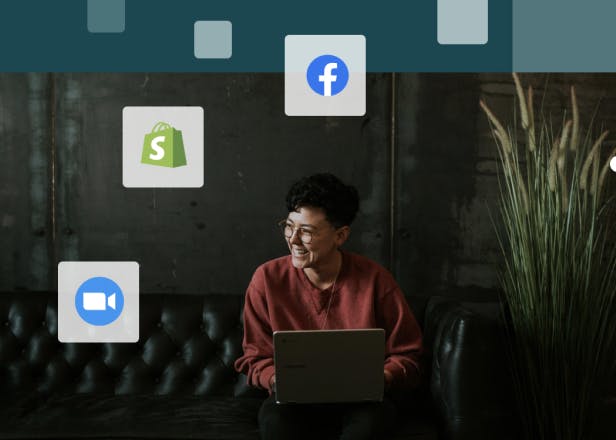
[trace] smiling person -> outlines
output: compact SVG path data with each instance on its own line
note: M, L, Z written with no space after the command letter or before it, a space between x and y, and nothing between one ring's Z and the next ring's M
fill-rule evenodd
M368 439L383 438L395 420L395 406L387 396L389 391L417 386L420 380L419 359L422 349L421 331L398 285L387 270L367 258L341 249L351 231L350 226L359 209L358 191L331 174L316 174L301 179L292 185L286 197L287 218L280 223L290 254L267 262L258 267L247 289L244 310L244 325L243 354L235 363L236 370L247 374L249 384L269 391L270 397L264 401L259 412L259 428L262 439L298 439L307 433L313 425L328 419L340 433L340 439ZM386 392L383 402L330 405L277 405L274 397L275 379L273 353L273 332L280 330L312 330L382 328L385 332L385 357L383 367L383 381Z

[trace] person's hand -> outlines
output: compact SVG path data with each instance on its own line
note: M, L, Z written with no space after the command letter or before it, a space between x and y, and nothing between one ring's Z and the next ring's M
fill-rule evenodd
M275 374L271 376L269 383L270 388L273 392L275 389L275 382L276 384Z
M385 390L386 390L390 389L393 383L394 378L392 373L390 371L386 370L384 370L384 376Z

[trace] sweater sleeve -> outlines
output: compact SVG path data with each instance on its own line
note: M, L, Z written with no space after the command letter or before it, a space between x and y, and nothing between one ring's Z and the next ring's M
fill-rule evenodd
M384 369L390 372L393 377L393 387L416 387L420 380L420 357L423 351L421 330L400 289L396 287L385 294L381 302L383 323L386 332Z
M258 269L247 289L243 316L244 322L243 355L235 361L235 369L247 375L249 385L268 390L271 394L270 381L275 371L274 367L272 331L269 319L267 300L263 291L259 288L261 275Z

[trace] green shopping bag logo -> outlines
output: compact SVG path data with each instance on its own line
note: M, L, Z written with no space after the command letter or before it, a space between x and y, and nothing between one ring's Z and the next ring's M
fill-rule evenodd
M187 164L181 131L164 122L158 122L153 128L151 132L145 135L142 154L141 163L173 168L183 166Z

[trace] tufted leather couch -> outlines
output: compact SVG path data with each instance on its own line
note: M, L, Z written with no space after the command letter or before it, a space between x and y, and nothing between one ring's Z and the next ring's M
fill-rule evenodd
M242 295L210 295L159 294L142 295L140 301L140 341L134 344L62 344L57 341L57 293L24 292L0 293L0 438L22 439L47 438L106 439L258 439L256 415L264 394L247 386L245 377L234 372L233 362L241 353L242 323ZM503 391L502 354L498 318L482 316L457 301L434 297L427 304L419 298L409 300L424 328L427 353L425 360L427 375L423 389L397 396L402 406L394 438L402 439L462 439L502 438L502 423L509 417Z

